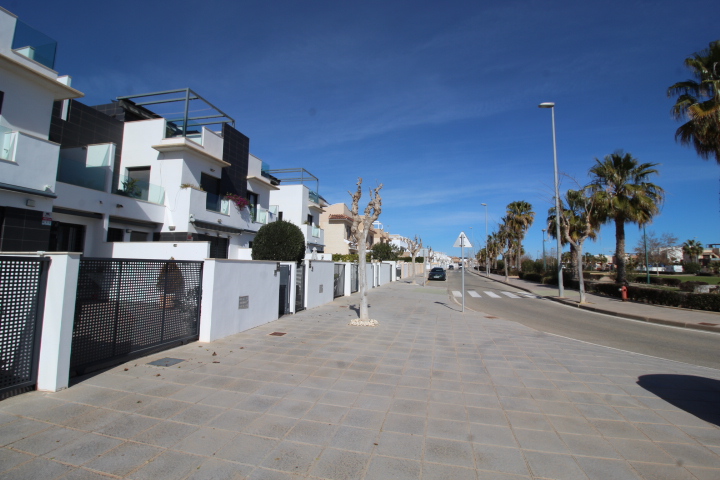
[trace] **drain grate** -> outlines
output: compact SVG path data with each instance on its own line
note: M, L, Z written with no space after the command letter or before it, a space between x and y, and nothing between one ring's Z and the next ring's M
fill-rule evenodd
M273 332L268 335L275 336L283 336L287 334L283 332L282 332Z
M166 357L161 359L153 361L154 362L149 362L148 365L168 367L182 362L185 360L181 359Z
M719 324L711 323L703 322L699 322L700 325L711 326L716 326Z

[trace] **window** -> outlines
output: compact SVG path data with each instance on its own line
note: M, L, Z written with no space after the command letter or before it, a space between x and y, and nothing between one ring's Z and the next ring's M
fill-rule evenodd
M2 114L2 108L4 97L4 92L2 91L0 91L0 114Z
M208 241L210 244L210 249L209 258L215 258L228 259L228 249L229 241L227 238L202 234L198 234L198 241Z
M130 241L133 242L144 242L148 241L148 232L132 231L130 234Z
M283 221L283 213L284 212L280 211L278 213L278 221Z
M216 211L217 212L221 211L221 204L220 185L221 179L202 173L201 176L201 188L206 191L207 195L206 200L206 210Z
M313 216L310 214L307 215L307 219L306 223L309 225L312 225L313 223Z
M258 208L257 209L258 201L258 194L247 191L247 199L249 202L248 208L251 215L252 222L257 222L257 218Z
M123 229L119 228L108 228L106 240L108 242L123 242L124 236Z

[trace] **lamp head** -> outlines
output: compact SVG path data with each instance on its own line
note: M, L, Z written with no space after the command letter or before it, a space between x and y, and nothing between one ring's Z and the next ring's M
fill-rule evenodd
M539 108L553 108L555 105L555 103L553 102L544 102L538 105Z
M487 204L485 203L481 203L482 206L487 206Z

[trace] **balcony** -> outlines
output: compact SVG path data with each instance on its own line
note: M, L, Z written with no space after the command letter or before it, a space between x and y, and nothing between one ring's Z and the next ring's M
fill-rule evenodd
M311 190L309 190L308 193L308 197L310 201L318 205L320 204L320 199L319 195L315 192Z
M146 201L160 205L164 204L165 191L163 187L141 180L135 179L130 176L120 175L118 185L113 192L115 194Z
M53 39L17 19L11 48L17 53L22 55L51 69L54 69L55 58L57 47L57 42Z
M99 191L108 191L107 179L111 173L111 167L115 152L115 144L100 144L84 147L61 149L59 159L57 175L57 181Z
M306 240L308 244L320 245L324 245L324 230L315 225L309 225L305 225L304 233Z
M227 198L223 198L219 195L208 192L206 192L206 210L213 212L217 212L226 215L230 215L230 202Z
M265 209L261 207L257 207L257 211L255 213L251 208L250 210L252 218L254 223L266 224L274 222L277 220L277 216L278 206L274 205L269 208L270 209Z

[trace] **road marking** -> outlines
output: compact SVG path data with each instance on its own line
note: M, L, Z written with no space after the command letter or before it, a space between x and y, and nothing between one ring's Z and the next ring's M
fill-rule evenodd
M484 293L490 297L493 298L501 298L501 297L493 292L489 291L485 291Z
M508 292L502 291L504 292L500 292L510 298L520 298L520 297L510 292Z
M454 297L462 297L462 293L459 291L452 291Z
M481 298L481 297L476 291L470 290L472 291L468 291L468 294L472 297L477 298Z

